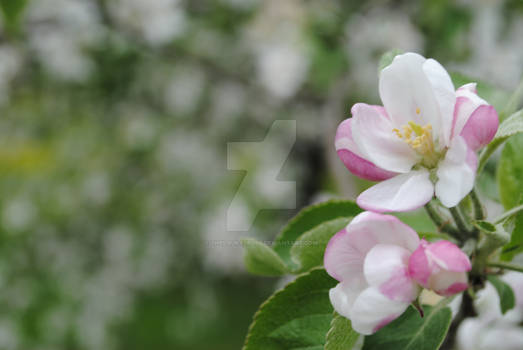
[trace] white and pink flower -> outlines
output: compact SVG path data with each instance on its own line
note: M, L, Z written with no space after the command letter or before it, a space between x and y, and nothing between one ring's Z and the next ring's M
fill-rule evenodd
M422 240L419 246L409 259L409 275L417 282L424 287L432 290L441 295L446 296L455 294L467 289L468 285L467 273L471 268L471 263L467 256L454 244L448 241L441 241L430 244L426 241Z
M499 122L495 109L476 94L475 83L467 84L456 90L446 70L435 60L426 58L414 53L406 53L395 57L391 65L380 71L379 90L384 107L357 103L351 109L352 117L342 122L338 128L335 141L337 153L347 168L357 176L374 181L382 181L360 194L356 202L363 208L377 212L413 210L426 204L435 194L446 207L455 207L473 188L477 163L476 151L490 142L496 133Z
M353 329L362 334L371 334L400 316L418 296L421 289L418 279L428 288L434 288L446 295L461 291L468 280L465 275L451 273L471 267L467 256L454 244L444 241L431 244L421 242L416 232L411 228L393 216L369 212L364 212L355 217L349 225L332 237L327 246L324 258L324 265L328 273L340 282L336 287L330 290L330 299L335 311L351 320ZM430 257L420 270L412 265L421 261L424 256ZM417 272L413 277L411 271Z

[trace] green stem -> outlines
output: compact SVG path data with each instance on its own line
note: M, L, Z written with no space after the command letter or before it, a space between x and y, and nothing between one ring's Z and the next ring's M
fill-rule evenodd
M474 207L474 216L476 220L482 220L485 218L485 214L482 203L480 202L479 197L475 189L473 189L470 193L469 195Z
M438 231L447 233L454 237L460 233L450 224L450 220L444 218L439 214L437 210L434 206L432 202L430 202L425 205L425 209L431 219L437 227Z
M480 174L487 162L489 158L497 149L507 138L498 138L500 139L495 139L486 147L483 150L480 154L479 159L478 165L477 174Z
M523 266L516 265L511 263L503 262L489 262L487 265L491 267L496 267L500 268L514 271L523 272Z
M523 204L518 206L517 206L505 212L497 218L494 221L495 224L499 224L500 223L511 216L519 212L519 211L523 211Z
M459 235L462 241L464 239L469 231L469 230L462 216L457 207L451 207L453 208L449 208L449 210L454 220L459 231Z

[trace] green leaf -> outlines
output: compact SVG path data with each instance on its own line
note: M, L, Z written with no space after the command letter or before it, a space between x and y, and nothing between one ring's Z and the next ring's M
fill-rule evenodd
M324 330L329 328L332 318L332 314L328 313L326 314L318 314L310 315L292 320L281 326L269 334L269 338L279 339L286 342L306 346L310 345L323 344L325 336ZM304 332L304 330L309 330L311 331Z
M269 276L277 276L285 274L289 272L287 267L281 258L269 247L263 243L250 238L242 239L242 244L245 250L244 257L245 264L248 271L254 274Z
M510 116L501 123L495 136L494 140L505 139L516 134L523 132L523 110L519 110Z
M520 253L523 252L523 212L519 212L516 216L514 222L513 228L510 239L509 243L503 247L501 256L501 260L506 261L512 261L513 258ZM523 200L519 203L523 205Z
M297 268L291 257L291 248L299 237L306 232L327 221L339 218L351 218L363 211L352 201L340 200L330 200L306 208L301 211L286 225L278 236L275 241L274 249L287 265L295 269Z
M326 336L325 350L348 350L352 349L361 335L352 329L350 320L334 312L334 316L331 323L330 329Z
M397 319L374 334L365 338L363 350L434 350L439 349L446 336L451 322L452 314L451 310L447 307L437 307L424 306L425 315L422 319L417 310L411 305L404 314Z
M487 278L490 283L494 286L498 293L500 300L500 307L503 315L504 314L515 306L515 296L513 291L511 287L507 284L497 277L490 274Z
M403 51L399 49L393 49L391 50L386 52L381 56L378 67L378 72L380 72L385 68L390 65L395 57L403 53Z
M495 136L491 143L484 148L479 157L478 172L481 172L483 168L487 162L489 157L494 153L494 151L510 137L519 134L523 132L523 110L519 110L519 111L513 114L501 123Z
M322 269L314 269L307 273L299 276L285 287L273 295L263 304L255 315L249 330L243 350L304 350L321 349L325 342L325 336L329 329L333 311L328 294L330 289L336 285L337 281L332 278ZM323 334L320 340L319 334Z
M491 223L486 221L479 220L473 222L473 225L481 231L489 233L496 232L497 229L495 225Z
M501 202L506 209L509 209L517 205L523 195L523 152L521 151L523 148L523 135L518 135L509 139L503 150L499 161L497 173L497 179Z
M331 237L349 224L350 220L349 218L338 218L333 220L325 222L308 231L301 235L291 249L291 254L292 260L296 263L297 267L294 272L303 272L315 267L323 265L323 258L326 247Z

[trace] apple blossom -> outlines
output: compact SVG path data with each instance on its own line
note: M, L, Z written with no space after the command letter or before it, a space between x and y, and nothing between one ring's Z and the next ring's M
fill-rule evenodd
M452 295L467 289L468 285L466 272L470 271L471 265L469 258L462 252L458 246L448 241L441 241L430 244L426 241L422 240L419 246L410 257L409 262L409 275L421 285L426 288L434 291L438 294L445 296Z
M392 63L380 72L379 91L384 107L357 103L351 109L352 117L342 122L338 127L335 144L338 155L347 168L357 176L374 181L383 181L360 194L356 202L363 208L377 212L413 210L429 202L435 194L446 207L454 207L473 189L477 164L475 151L489 143L496 133L499 122L495 109L476 95L475 84L467 84L456 90L446 70L435 60L426 58L414 53L406 53L395 57Z
M331 289L329 294L332 305L339 314L351 320L353 329L362 334L371 334L400 316L418 296L421 289L416 278L411 277L411 270L415 271L413 256L420 260L422 254L430 256L433 252L437 259L441 259L445 268L451 271L457 270L462 271L465 265L471 267L466 255L455 245L446 241L429 244L421 241L415 231L395 217L371 212L364 212L355 217L349 225L332 237L327 246L324 257L324 265L327 272L341 283ZM421 272L430 274L422 277L435 282L422 284L430 288L436 288L440 292L440 286L444 284L445 294L449 295L462 290L462 285L455 289L454 275L447 276L444 268L436 268L427 263ZM464 281L460 274L456 283L466 282L466 274ZM451 280L450 287L445 284Z

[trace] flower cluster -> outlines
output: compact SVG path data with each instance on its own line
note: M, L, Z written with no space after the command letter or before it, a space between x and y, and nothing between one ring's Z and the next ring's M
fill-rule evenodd
M446 241L430 243L420 239L414 230L393 216L369 212L364 212L356 217L347 227L336 234L329 242L324 257L324 265L328 273L340 283L330 291L331 302L337 312L351 320L353 329L362 334L371 334L401 315L409 305L418 297L422 287L430 289L441 295L446 296L461 292L467 288L467 272L472 268L468 257L453 243Z
M343 121L338 128L335 141L336 150L341 160L351 172L364 179L381 182L360 194L357 200L359 206L369 211L359 215L344 229L331 238L324 256L324 265L328 273L340 283L330 291L330 299L335 311L351 320L353 329L362 334L372 334L401 315L418 297L423 287L443 296L453 295L469 288L467 272L471 270L471 263L467 255L455 244L444 240L432 243L420 239L415 231L393 216L380 214L384 212L413 210L427 204L435 195L443 205L449 208L456 206L473 188L478 160L475 152L493 139L499 124L497 113L494 108L478 96L473 83L455 89L449 75L437 61L412 53L395 56L392 63L380 72L379 91L384 107L358 103L352 107L352 118Z

